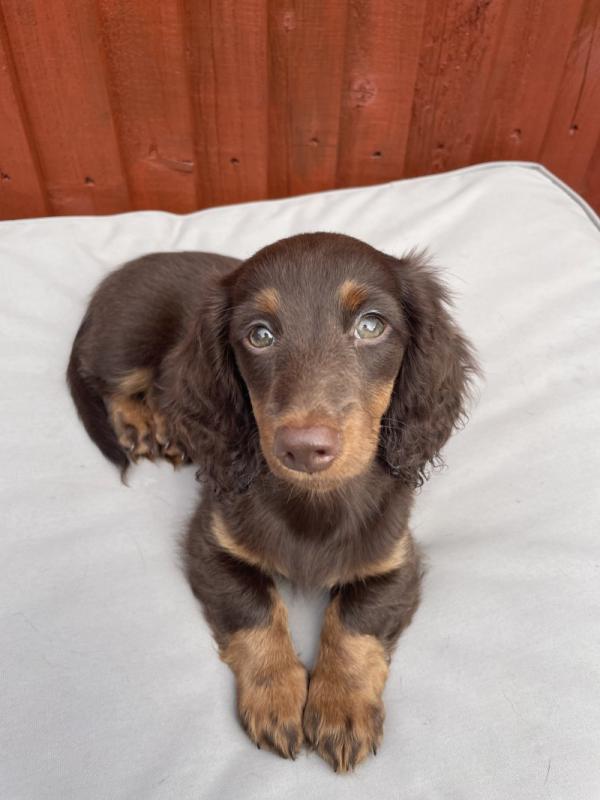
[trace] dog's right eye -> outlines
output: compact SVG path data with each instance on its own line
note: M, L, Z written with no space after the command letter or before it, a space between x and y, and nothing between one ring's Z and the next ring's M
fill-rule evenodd
M269 347L275 342L275 338L271 331L265 325L260 325L253 327L248 335L247 339L251 346L255 348L264 348Z

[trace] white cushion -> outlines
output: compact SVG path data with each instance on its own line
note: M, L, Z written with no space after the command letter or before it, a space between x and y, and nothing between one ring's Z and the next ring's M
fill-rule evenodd
M183 217L158 212L7 222L0 224L2 427L0 582L0 796L6 800L260 798L400 798L596 799L600 790L600 357L600 231L592 211L540 166L506 163L366 188L208 210ZM477 347L486 376L471 421L446 447L448 469L433 477L418 497L413 526L429 562L422 606L398 646L385 696L387 711L384 742L378 755L347 777L337 776L313 753L289 763L252 746L235 719L233 677L219 660L211 636L179 566L176 543L199 494L191 468L175 474L167 464L135 467L128 489L88 439L76 416L63 378L70 345L92 289L109 270L127 259L155 250L211 250L242 257L283 236L314 229L347 232L395 255L426 244L456 295L456 316ZM307 663L314 658L321 600L287 592L295 639Z

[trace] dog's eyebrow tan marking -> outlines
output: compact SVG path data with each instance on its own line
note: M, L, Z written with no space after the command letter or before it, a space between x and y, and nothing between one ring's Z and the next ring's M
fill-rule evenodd
M265 287L256 294L254 301L259 311L273 315L277 314L280 308L280 296L278 291L272 287Z
M342 304L345 309L352 312L356 311L364 303L368 296L368 288L364 285L350 279L343 281L338 290L338 293Z

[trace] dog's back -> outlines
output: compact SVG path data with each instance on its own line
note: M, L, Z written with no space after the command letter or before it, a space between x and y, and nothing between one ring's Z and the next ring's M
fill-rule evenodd
M129 262L106 277L95 291L74 342L67 371L67 379L76 408L87 432L105 456L124 473L129 460L109 415L112 411L107 406L107 398L117 398L118 410L112 409L115 414L121 414L123 401L149 391L164 357L179 341L204 298L207 286L219 275L225 276L239 265L239 259L209 253L183 252L179 253L154 253ZM129 427L126 419L122 428Z

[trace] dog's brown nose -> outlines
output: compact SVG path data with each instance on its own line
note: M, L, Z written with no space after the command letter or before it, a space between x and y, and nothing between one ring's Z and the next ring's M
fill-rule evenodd
M330 466L340 452L340 434L332 428L324 426L300 428L286 426L282 426L275 433L274 445L275 455L286 467L293 470L311 473L324 470Z

